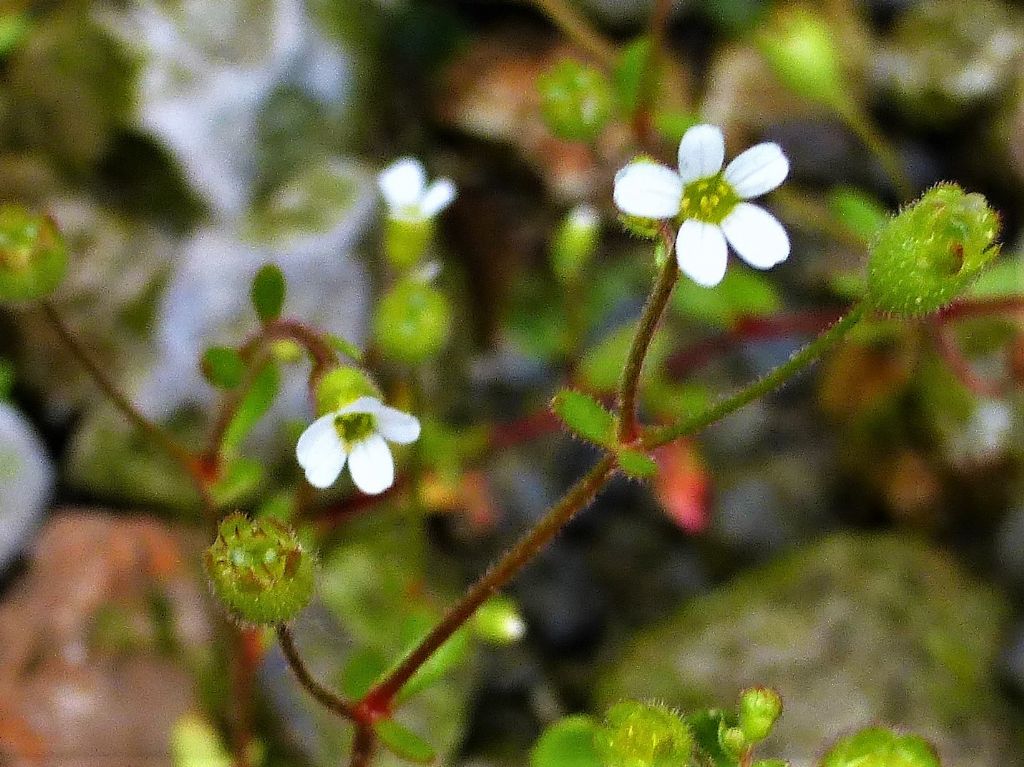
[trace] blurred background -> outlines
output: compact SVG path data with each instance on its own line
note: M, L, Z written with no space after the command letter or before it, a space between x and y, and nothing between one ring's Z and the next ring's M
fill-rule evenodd
M429 407L416 502L399 492L376 503L353 502L350 486L310 501L293 460L294 437L311 415L303 362L286 365L280 397L243 447L266 469L223 502L232 509L288 515L321 554L321 596L295 625L300 645L320 677L345 690L357 689L359 674L401 651L407 628L428 622L594 461L593 450L560 434L544 410L550 395L569 379L598 394L614 391L630 331L654 273L650 246L620 232L611 201L611 178L639 149L627 106L631 60L647 27L651 4L643 0L129 0L8 1L0 16L0 199L50 212L69 240L72 265L54 301L89 351L147 415L187 440L202 440L218 397L197 364L208 345L241 343L255 327L247 291L258 267L274 261L289 279L285 312L365 347L389 391L412 387ZM441 765L520 767L547 722L632 696L686 707L729 703L751 683L778 687L787 708L764 752L811 766L837 736L878 721L927 736L950 767L1024 766L1024 252L1024 4L1007 0L828 0L802 5L755 0L680 0L672 5L649 143L670 164L680 135L698 120L723 125L730 157L762 139L779 142L791 161L790 180L766 202L791 233L792 257L767 275L732 261L726 282L712 292L682 281L652 355L643 407L649 421L678 417L781 362L860 294L866 243L879 217L942 179L985 194L1003 218L1003 256L960 305L922 323L870 322L811 374L656 457L661 471L650 487L620 479L508 588L527 629L516 642L475 641L451 675L411 702L402 716L437 748ZM231 762L231 733L244 720L251 765L344 764L349 727L323 713L296 687L272 641L247 647L248 683L232 692L229 656L199 563L206 540L188 481L113 410L62 347L34 305L0 309L0 763L17 765L218 767ZM454 314L440 355L415 367L375 353L374 305L392 280L381 254L382 212L375 174L405 154L460 188L430 248ZM567 57L606 74L615 106L587 142L561 138L544 119L537 79ZM577 281L553 277L550 242L561 219L580 202L602 213L602 244ZM844 108L821 98L804 66L837 55ZM599 39L595 55L552 21L567 6Z

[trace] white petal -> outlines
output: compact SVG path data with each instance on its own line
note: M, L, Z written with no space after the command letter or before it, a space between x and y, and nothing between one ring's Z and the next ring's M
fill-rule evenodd
M790 243L786 231L780 222L771 214L759 206L748 203L738 203L734 209L722 222L722 228L728 241L743 260L753 267L759 269L768 269L787 259L790 251Z
M789 170L789 163L779 146L774 143L762 143L748 149L735 158L726 168L724 176L743 200L761 195L776 188L785 180Z
M681 226L676 239L676 256L680 269L696 283L705 287L713 287L721 281L726 271L727 255L726 243L721 230L718 226L688 218Z
M682 197L683 183L676 172L664 166L647 162L635 162L625 167L616 174L613 195L616 205L627 214L657 219L674 217L679 211Z
M331 413L316 420L301 435L296 446L296 457L310 484L320 489L327 488L335 482L345 464L346 454L334 425L335 414Z
M336 411L335 415L342 415L360 413L364 413L379 416L387 407L378 399L374 397L362 396Z
M388 441L400 444L408 444L418 439L421 431L420 422L416 417L394 408L384 406L382 410L377 416L377 430Z
M723 134L718 127L705 124L694 126L687 130L680 143L678 153L679 173L684 183L714 175L721 170L725 151Z
M416 158L406 157L396 161L378 175L378 184L385 201L389 208L397 212L404 208L418 205L423 197L426 185L426 174L422 164Z
M444 178L436 180L430 184L422 198L420 205L420 213L427 218L432 218L448 207L455 198L457 193L455 184L449 179Z
M367 494L380 494L394 483L394 463L390 450L382 436L374 434L354 445L349 461L349 468L354 483L358 489Z

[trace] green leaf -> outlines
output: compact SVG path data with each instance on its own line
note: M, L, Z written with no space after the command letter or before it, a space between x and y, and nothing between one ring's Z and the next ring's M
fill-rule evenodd
M401 689L396 697L396 703L400 704L433 685L468 658L470 647L470 632L465 628L454 633L416 672ZM402 629L405 648L410 652L433 627L438 617L431 611L424 610L408 616Z
M623 51L621 57L614 67L613 76L615 91L621 112L627 117L631 117L636 111L639 105L646 71L651 53L651 48L649 39L645 37L640 37L628 44Z
M363 357L363 353L361 349L353 343L342 337L334 334L326 333L324 337L334 350L343 355L358 363L362 361Z
M245 365L238 351L230 347L216 346L208 348L204 353L201 362L201 370L204 377L210 384L218 388L229 390L237 387L244 377Z
M645 479L654 476L657 472L657 463L648 455L641 451L626 448L619 451L617 456L619 465L628 476L637 479Z
M673 295L671 305L673 310L684 318L715 327L728 328L740 317L765 316L775 313L781 309L781 299L773 284L765 276L749 270L737 268L728 270L722 282L714 288L705 288L689 280L682 280Z
M184 714L175 722L170 735L171 762L174 767L230 767L233 763L216 730L205 720L194 714Z
M719 732L721 727L736 726L736 717L718 709L708 709L694 712L685 716L684 720L693 735L695 746L708 764L714 767L737 767L738 761L725 753L721 746L719 739Z
M225 433L220 450L223 455L234 455L257 422L267 413L277 395L280 385L280 379L277 367L274 363L268 363L255 377L251 386L243 398Z
M226 469L216 483L212 486L211 491L215 503L219 506L225 506L238 505L244 498L252 493L263 478L263 468L260 462L250 458L238 457L229 461Z
M883 205L874 197L853 187L841 186L832 189L828 194L827 205L830 211L843 226L865 243L870 242L878 231L886 224L889 216Z
M968 295L974 298L1009 298L1024 295L1024 255L1019 254L1001 258L986 270L982 272L968 291Z
M590 396L576 390L564 389L553 398L551 407L554 412L573 433L584 439L600 445L609 445L615 443L615 420L613 415L606 410Z
M374 648L365 647L355 651L349 658L342 669L340 684L341 691L348 699L360 699L366 694L387 669L387 660L383 653Z
M530 767L606 767L598 754L595 742L595 735L599 726L591 717L583 715L573 715L560 720L547 728L535 745L531 753Z
M417 735L392 719L386 719L379 722L374 726L374 730L382 745L400 758L419 764L427 764L435 760L436 753L433 747Z
M253 280L250 294L253 306L261 321L265 323L275 320L280 316L284 301L286 289L285 278L280 268L273 264L267 264L258 271Z

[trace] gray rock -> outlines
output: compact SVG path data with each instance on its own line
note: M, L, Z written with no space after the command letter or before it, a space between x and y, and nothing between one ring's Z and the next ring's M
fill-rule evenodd
M739 577L713 594L695 600L670 619L629 643L599 685L598 703L605 706L622 698L656 699L685 708L732 704L740 689L756 683L778 688L787 706L762 755L785 757L797 767L813 764L830 741L852 729L879 722L915 731L935 743L945 767L983 767L1018 763L1019 746L992 672L1007 611L1006 597L972 579L947 557L922 543L893 536L838 535Z
M39 437L24 416L10 405L0 402L0 573L19 555L33 531L40 523L54 490L55 474L53 465Z

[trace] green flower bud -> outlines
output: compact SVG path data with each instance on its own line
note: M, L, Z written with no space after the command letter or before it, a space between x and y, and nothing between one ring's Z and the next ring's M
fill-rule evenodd
M374 321L374 334L376 342L383 354L397 361L408 364L420 363L438 354L448 339L451 323L451 311L448 298L439 290L416 279L406 279L395 284L377 306Z
M741 693L738 715L739 719L739 727L742 731L745 738L749 743L755 743L767 737L782 711L782 701L778 693L771 689L763 687L757 687L746 690Z
M314 588L314 558L303 549L295 533L281 522L273 518L263 518L250 522L243 514L235 512L220 522L216 540L205 552L204 565L216 594L235 618L244 623L263 625L272 625L292 620L310 601Z
M551 264L556 277L564 284L572 283L578 278L595 253L600 239L600 216L590 205L580 205L573 209L562 222L556 232L551 245Z
M738 727L728 727L723 720L720 724L718 737L720 746L724 752L735 758L741 757L748 748L749 744L744 734L743 730Z
M425 254L435 231L435 220L429 217L415 218L399 218L389 217L385 222L384 245L385 254L393 266L401 270L406 270L418 264Z
M614 103L611 85L605 75L595 68L568 59L559 62L540 76L537 83L541 98L541 111L546 124L555 135L565 139L579 141L592 141L599 135L612 115Z
M825 757L821 767L940 767L940 763L931 745L922 738L914 735L902 735L882 727L873 727L861 731L838 742Z
M791 7L780 10L758 40L761 51L780 81L787 87L805 99L835 107L843 106L849 99L846 88L835 36L824 21L805 8Z
M633 235L639 238L647 240L654 240L659 239L661 223L655 219L651 219L624 213L620 213L618 219L624 230Z
M671 710L664 706L630 701L625 701L611 707L606 714L605 724L596 735L597 749L606 764L618 767L675 767L688 764L693 750L693 736L687 725Z
M904 208L879 231L871 248L868 267L868 300L877 311L899 317L914 317L936 312L949 304L961 294L981 271L999 253L994 241L999 231L999 218L981 194L968 194L955 184L940 184L927 191L920 199Z
M380 397L380 393L364 372L357 368L346 366L339 366L325 373L318 383L316 393L318 415L323 415L336 411L363 396Z
M484 640L495 645L506 645L514 643L522 639L526 632L526 624L519 612L515 603L509 598L499 594L485 602L473 616L473 628L476 634Z
M64 277L68 261L67 246L55 222L49 217L33 213L21 205L5 204L0 207L0 300L30 300L46 297L54 291Z

